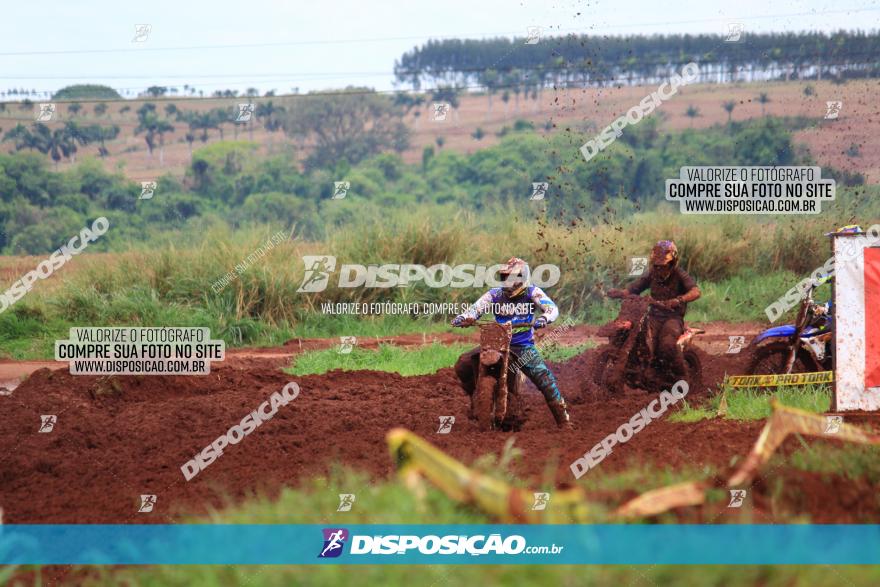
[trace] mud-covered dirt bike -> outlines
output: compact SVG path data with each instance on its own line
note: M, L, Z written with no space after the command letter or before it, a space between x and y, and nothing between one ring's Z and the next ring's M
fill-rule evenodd
M612 394L622 393L624 383L632 388L643 389L650 392L661 392L667 385L667 378L660 369L650 341L651 335L648 328L650 307L658 302L650 298L631 294L625 294L618 317L600 328L598 334L609 339L609 343L600 353L594 368L593 380L601 388ZM685 378L691 391L702 389L702 367L699 354L691 345L693 337L706 331L686 326L684 333L677 340L677 346L684 359L686 370Z
M748 351L750 356L747 373L753 375L802 373L832 370L833 319L827 306L813 302L813 293L818 284L813 284L808 290L801 303L800 309L794 323L770 328L762 332L749 344Z
M480 329L480 353L474 357L475 389L471 399L471 413L483 430L508 429L515 428L523 416L523 405L521 391L523 374L520 370L510 368L516 357L510 350L510 344L512 337L512 325L508 323L500 324L494 321L479 321L472 323Z

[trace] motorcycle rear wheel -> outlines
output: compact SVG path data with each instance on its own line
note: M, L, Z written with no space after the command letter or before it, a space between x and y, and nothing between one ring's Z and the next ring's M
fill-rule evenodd
M611 380L611 374L617 367L617 355L620 349L614 348L609 348L602 351L596 361L593 376L594 383L603 391L609 394L615 394L621 391L615 386Z

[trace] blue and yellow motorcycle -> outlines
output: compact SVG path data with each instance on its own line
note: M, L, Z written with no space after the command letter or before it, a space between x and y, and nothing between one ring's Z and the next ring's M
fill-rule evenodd
M833 341L833 307L831 303L820 304L813 301L813 293L818 284L813 284L806 293L794 323L770 328L760 333L749 345L751 356L748 369L748 374L782 374L815 372L831 370L833 365L832 355Z

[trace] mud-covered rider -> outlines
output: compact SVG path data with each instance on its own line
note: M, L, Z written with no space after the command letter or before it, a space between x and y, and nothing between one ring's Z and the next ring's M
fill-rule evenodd
M648 331L652 339L654 351L659 366L672 381L684 378L686 374L686 365L677 343L678 338L684 333L684 318L688 303L696 300L701 296L701 292L695 280L683 269L679 266L679 254L675 243L670 240L661 240L653 247L650 259L650 268L648 273L628 285L625 290L613 289L608 291L609 297L623 297L626 293L638 295L650 288L650 297L657 302L650 308Z
M511 364L520 369L535 384L546 400L558 427L572 428L564 399L559 390L556 378L545 363L534 343L534 329L543 328L556 319L559 314L557 307L541 288L530 284L530 272L527 262L515 257L508 260L499 272L502 287L492 288L482 296L465 312L452 321L453 326L464 327L472 324L482 315L491 309L498 323L511 323L513 332L510 346ZM455 370L466 392L472 396L476 385L475 358L479 356L480 348L462 354L455 366ZM542 314L535 319L536 308L540 308Z

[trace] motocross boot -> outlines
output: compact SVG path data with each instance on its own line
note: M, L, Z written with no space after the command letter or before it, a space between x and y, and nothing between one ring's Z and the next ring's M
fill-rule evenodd
M567 430L572 430L573 426L566 408L566 405L564 401L552 401L547 403L558 427Z

